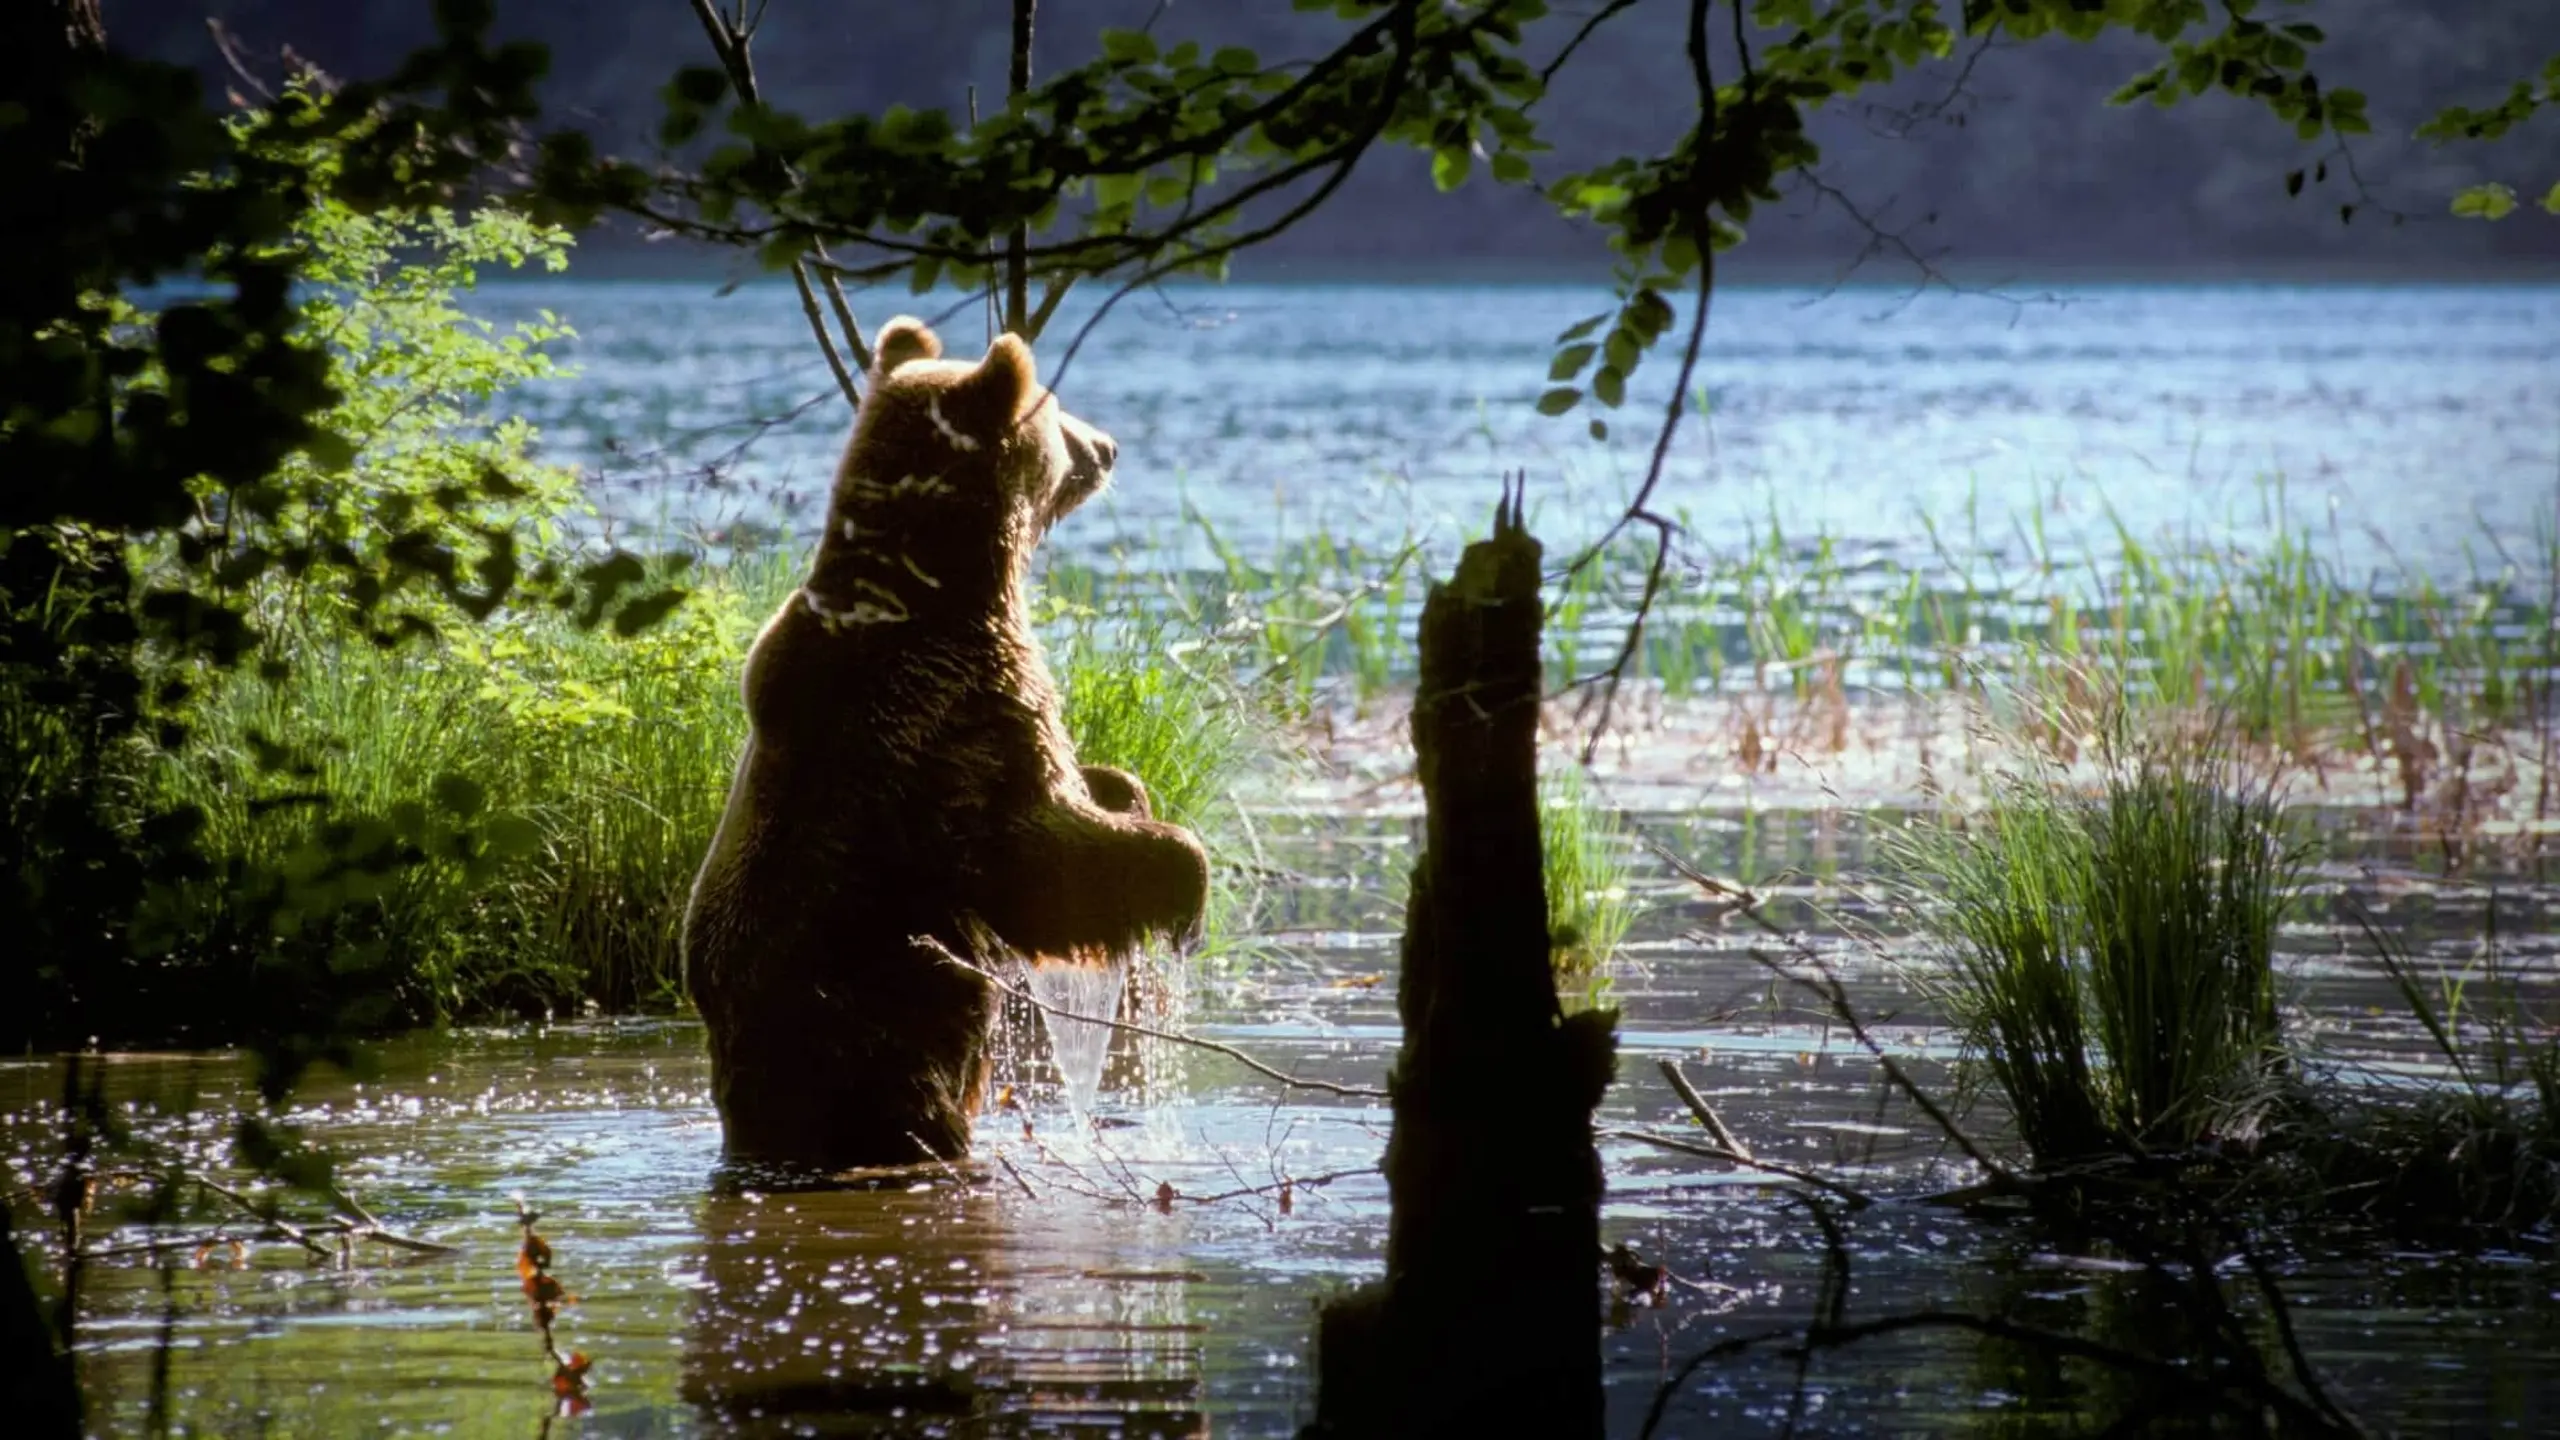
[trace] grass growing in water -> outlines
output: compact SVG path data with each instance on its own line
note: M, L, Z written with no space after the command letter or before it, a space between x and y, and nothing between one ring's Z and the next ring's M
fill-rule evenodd
M2457 977L2426 971L2401 942L2368 921L2363 927L2386 976L2418 1022L2446 1078L2430 1084L2355 1082L2334 1073L2300 1088L2284 1138L2289 1154L2321 1196L2335 1197L2340 1207L2423 1233L2469 1228L2510 1235L2560 1222L2560 1030L2527 1001L2523 977L2501 952L2493 897L2489 929L2476 964Z
M2050 1166L2133 1148L2183 1148L2231 1126L2231 1107L2259 1094L2280 1057L2272 962L2275 931L2296 896L2303 851L2287 839L2272 789L2243 775L2219 732L2137 731L2121 720L2098 760L2104 775L2095 794L2080 790L2054 763L2032 755L1992 779L1984 806L1957 822L1917 821L1889 841L1925 931L1946 959L1935 985L2015 1116L2021 1138L2039 1163Z
M1627 888L1629 848L1619 815L1591 797L1579 769L1561 766L1541 776L1539 801L1544 884L1554 967L1560 979L1594 980L1622 941L1634 918L1634 906Z

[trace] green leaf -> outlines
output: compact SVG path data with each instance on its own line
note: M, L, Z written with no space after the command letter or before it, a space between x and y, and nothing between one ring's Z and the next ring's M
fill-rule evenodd
M520 815L509 814L493 817L483 830L482 837L488 856L497 859L512 859L533 853L541 847L543 838L540 828L532 821Z
M431 791L437 804L458 818L467 819L476 814L486 805L486 792L483 786L468 777L457 774L444 774L432 781Z
M1587 182L1576 187L1570 203L1574 207L1597 216L1603 215L1627 202L1631 192L1624 186L1599 182Z
M1582 393L1579 389L1571 387L1557 387L1550 389L1541 395L1536 403L1537 413L1547 416L1559 416L1570 410L1581 401Z
M728 93L728 80L721 70L703 66L687 66L677 71L668 88L668 97L671 102L698 107L707 107L718 104Z
M1606 441L1609 434L1609 428L1605 420L1595 417L1589 421L1588 430L1591 439L1595 441Z
M1225 46L1215 51L1210 58L1211 67L1222 74L1239 77L1253 74L1261 68L1257 55L1251 50L1236 46Z
M2538 203L2548 213L2560 215L2560 182L2556 182Z
M1625 376L1620 370L1605 366L1594 374L1591 385L1593 397L1606 406L1615 408L1623 403Z
M671 587L641 597L623 606L614 616L613 627L618 634L627 638L654 626L675 610L689 596L689 591L679 587Z
M322 429L314 432L304 443L303 451L322 472L330 474L342 473L353 465L357 453L356 448L347 437L333 430Z
M1435 151L1432 162L1432 176L1436 188L1443 192L1451 191L1463 184L1471 172L1472 156L1470 149L1464 146L1446 146Z
M1097 175L1093 181L1096 202L1102 209L1116 209L1135 206L1143 188L1143 178L1133 174Z
M1498 182L1506 184L1526 184L1532 180L1532 168L1526 157L1510 151L1501 151L1491 157L1490 166L1493 176Z
M1104 58L1115 63L1138 65L1154 62L1159 52L1155 40L1146 32L1112 28L1101 30L1099 39Z
M1556 337L1558 345L1579 340L1591 334L1602 324L1612 317L1609 311L1587 317L1570 326Z
M2516 208L2516 196L2512 188L2502 183L2491 182L2467 187L2456 195L2451 204L2451 211L2455 216L2493 220L2504 218ZM2560 187L2555 187L2555 193L2560 193Z
M1590 343L1576 343L1559 350L1552 360L1548 378L1552 381L1565 381L1578 374L1590 361L1596 352L1596 346Z
M1609 335L1604 346L1603 359L1608 368L1623 373L1632 372L1640 362L1645 343L1635 331L1623 324Z

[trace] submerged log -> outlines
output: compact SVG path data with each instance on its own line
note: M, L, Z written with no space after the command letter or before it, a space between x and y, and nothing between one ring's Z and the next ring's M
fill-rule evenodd
M1427 813L1425 846L1413 873L1397 997L1405 1038L1391 1074L1393 1127L1384 1163L1392 1206L1385 1279L1326 1307L1317 1323L1318 1407L1311 1435L1522 1434L1564 1436L1600 1434L1598 1211L1602 1185L1591 1116L1614 1071L1614 1011L1563 1015L1553 980L1537 806L1536 737L1540 690L1540 548L1523 527L1518 498L1507 490L1490 539L1468 547L1449 583L1433 585L1423 612L1412 734Z

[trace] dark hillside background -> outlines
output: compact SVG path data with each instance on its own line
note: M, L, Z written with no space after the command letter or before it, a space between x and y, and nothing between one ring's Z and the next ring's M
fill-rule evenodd
M2532 198L2560 177L2560 117L2546 115L2500 144L2440 149L2408 138L2417 123L2445 103L2487 104L2560 49L2560 0L2316 0L2266 9L2321 24L2331 37L2315 63L2324 84L2366 90L2376 131L2355 152L2370 200L2351 226L2339 223L2338 205L2359 197L2343 172L2289 200L2282 177L2325 154L2259 110L2227 97L2118 110L2102 101L2145 57L2140 44L2051 41L1992 50L1950 101L1953 66L1824 121L1822 181L1948 271L1981 275L2560 277L2560 220L2529 205L2497 224L2448 217L2451 193L2473 180L2506 179ZM961 111L973 83L984 106L1001 103L1010 4L997 0L773 0L754 49L768 98L815 116L903 103ZM1500 189L1481 175L1453 195L1434 191L1421 155L1383 150L1366 161L1334 203L1239 271L1550 269L1594 262L1595 243L1549 215L1537 196ZM646 153L660 86L678 66L708 61L687 0L567 4L501 0L499 31L550 44L549 114L579 120L624 153ZM204 20L217 15L256 53L287 45L340 74L380 72L430 32L427 0L103 0L110 38L121 47L198 65L218 85L223 74ZM1575 60L1542 107L1555 174L1595 156L1655 149L1680 131L1690 104L1680 38L1685 6L1654 0L1609 23ZM1803 188L1756 223L1728 272L1774 278L1832 275L1869 248L1871 231L1832 200ZM1275 0L1172 0L1154 20L1158 38L1251 46L1268 61L1318 54L1343 23ZM1100 27L1144 24L1157 0L1043 0L1037 63L1045 71L1088 58ZM716 258L600 235L582 250L581 273L722 266ZM1564 4L1544 23L1537 58L1559 47L1591 5ZM1913 262L1889 243L1865 272L1872 279L1910 279Z

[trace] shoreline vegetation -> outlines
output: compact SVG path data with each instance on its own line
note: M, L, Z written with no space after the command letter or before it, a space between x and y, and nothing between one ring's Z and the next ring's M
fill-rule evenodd
M2378 260L2313 256L2279 260L2238 258L2151 264L2129 258L2102 263L2002 257L1973 250L1932 260L1927 274L1883 259L1847 268L1838 259L1802 260L1745 251L1719 263L1718 288L1908 292L1922 287L2008 289L2066 284L2094 288L2166 286L2319 287L2548 287L2553 281L2548 257L2523 255L2479 257L2460 261ZM1612 278L1609 264L1575 256L1516 258L1445 255L1401 260L1375 257L1269 256L1247 253L1238 257L1225 280L1174 273L1158 283L1173 289L1219 289L1241 284L1393 285L1397 286L1586 285L1605 290ZM754 269L732 271L733 253L674 238L617 248L586 243L578 269L581 281L698 284L708 288L790 285L789 278ZM522 282L502 276L492 283L498 288Z
M2560 665L2549 603L2479 577L2461 587L2361 593L2340 587L2301 543L2258 558L2164 553L2125 535L2101 604L2020 601L1998 582L1927 591L1920 575L1845 566L1827 543L1798 544L1772 528L1754 549L1694 567L1655 606L1586 785L1572 767L1589 698L1643 576L1628 565L1596 566L1550 589L1547 717L1552 828L1575 854L1626 856L1610 813L1754 806L1862 810L1965 803L1992 764L1980 737L1987 717L2069 769L2117 710L2212 712L2252 770L2286 776L2292 803L2377 812L2394 827L2460 844L2544 846L2560 831L2551 682ZM242 675L209 691L191 748L147 767L137 798L202 805L214 853L290 865L297 819L235 783L260 744L317 748L313 784L371 811L391 809L429 774L466 779L472 812L508 818L522 851L483 876L460 862L415 865L353 905L410 979L394 1019L405 1024L670 1006L676 999L674 925L744 734L735 681L748 641L799 578L796 559L780 551L691 566L689 602L640 636L616 637L546 612L504 616L423 659L320 633L296 642L283 686ZM1190 578L1052 568L1040 593L1041 626L1084 757L1139 772L1170 817L1201 829L1225 863L1209 958L1250 933L1250 810L1389 810L1413 803L1402 735L1411 624L1430 561L1317 536L1274 563Z

